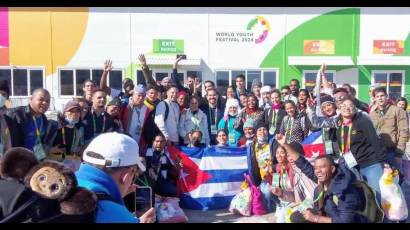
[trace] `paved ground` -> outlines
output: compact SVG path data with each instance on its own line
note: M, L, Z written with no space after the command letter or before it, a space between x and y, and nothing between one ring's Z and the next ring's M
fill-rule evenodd
M260 216L256 216L246 217L241 216L230 213L227 209L223 210L204 211L192 210L184 209L185 214L189 217L189 223L275 223L275 218L273 213ZM405 194L407 205L410 209L410 182L405 181L402 185L403 193ZM405 223L410 223L410 219L409 217Z

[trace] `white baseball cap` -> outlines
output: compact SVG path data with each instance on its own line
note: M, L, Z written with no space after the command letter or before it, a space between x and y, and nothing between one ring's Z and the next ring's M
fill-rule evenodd
M263 86L260 91L260 93L272 92L271 91L271 86L267 85L265 86Z
M139 156L139 147L136 141L130 137L126 135L115 132L110 132L101 134L94 138L88 146L84 151L83 158L84 162L86 162L107 167L119 167L137 165L141 171L145 171L146 169L141 160ZM100 154L104 159L99 159L89 154L90 152Z

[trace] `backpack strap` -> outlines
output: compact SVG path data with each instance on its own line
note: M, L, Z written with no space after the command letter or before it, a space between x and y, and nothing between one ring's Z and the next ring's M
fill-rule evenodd
M165 108L165 116L164 121L166 121L168 117L169 113L169 106L167 102L165 101L164 100Z
M32 197L17 209L13 212L11 213L6 217L1 220L0 219L0 223L5 223L13 221L16 217L22 213L29 207L36 202L39 198L38 196L32 196Z

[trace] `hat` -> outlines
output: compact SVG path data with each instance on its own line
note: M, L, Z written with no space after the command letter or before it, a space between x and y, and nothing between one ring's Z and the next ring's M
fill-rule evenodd
M76 108L80 110L81 110L81 107L78 102L77 102L73 100L70 101L66 104L64 108L64 112L70 111L72 109Z
M83 157L83 161L86 162L107 167L121 167L128 166L137 165L141 171L147 170L141 161L139 154L139 147L136 141L130 137L126 135L115 132L110 132L101 134L94 138L88 146L84 151ZM93 155L89 153L96 153L102 156L105 159L101 159L91 156Z
M111 106L113 105L117 106L121 106L121 100L117 97L115 97L111 99L107 105L107 106Z
M245 128L251 128L255 129L255 123L253 119L252 118L248 118L245 122L243 128L245 131Z
M264 93L269 92L270 94L271 90L271 86L267 85L265 86L263 86L260 91L260 93Z
M177 93L177 97L184 96L188 94L184 91L182 90Z
M333 97L329 95L324 95L326 96L321 96L320 99L321 107L327 103L330 103L335 104Z
M268 128L266 124L264 123L266 122L261 121L257 122L257 123L255 127L255 130L257 130L262 127L266 128L268 131Z
M4 80L0 81L0 90L1 90L7 93L7 99L10 95L10 89L9 84L7 80Z
M144 94L145 96L146 91L144 86L142 84L138 84L134 89L134 93L140 94Z
M166 81L171 81L172 80L171 77L165 77L161 80L163 81L168 80Z
M261 83L260 79L253 79L252 83L252 87L251 87L252 89L255 85L256 86L262 87L262 83Z

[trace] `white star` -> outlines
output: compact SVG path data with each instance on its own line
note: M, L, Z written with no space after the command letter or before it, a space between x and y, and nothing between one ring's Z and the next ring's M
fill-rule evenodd
M319 156L320 152L321 151L312 151L312 158L315 158Z
M186 173L182 170L181 169L180 177L179 178L184 180L185 182L185 178L189 175L191 174Z

